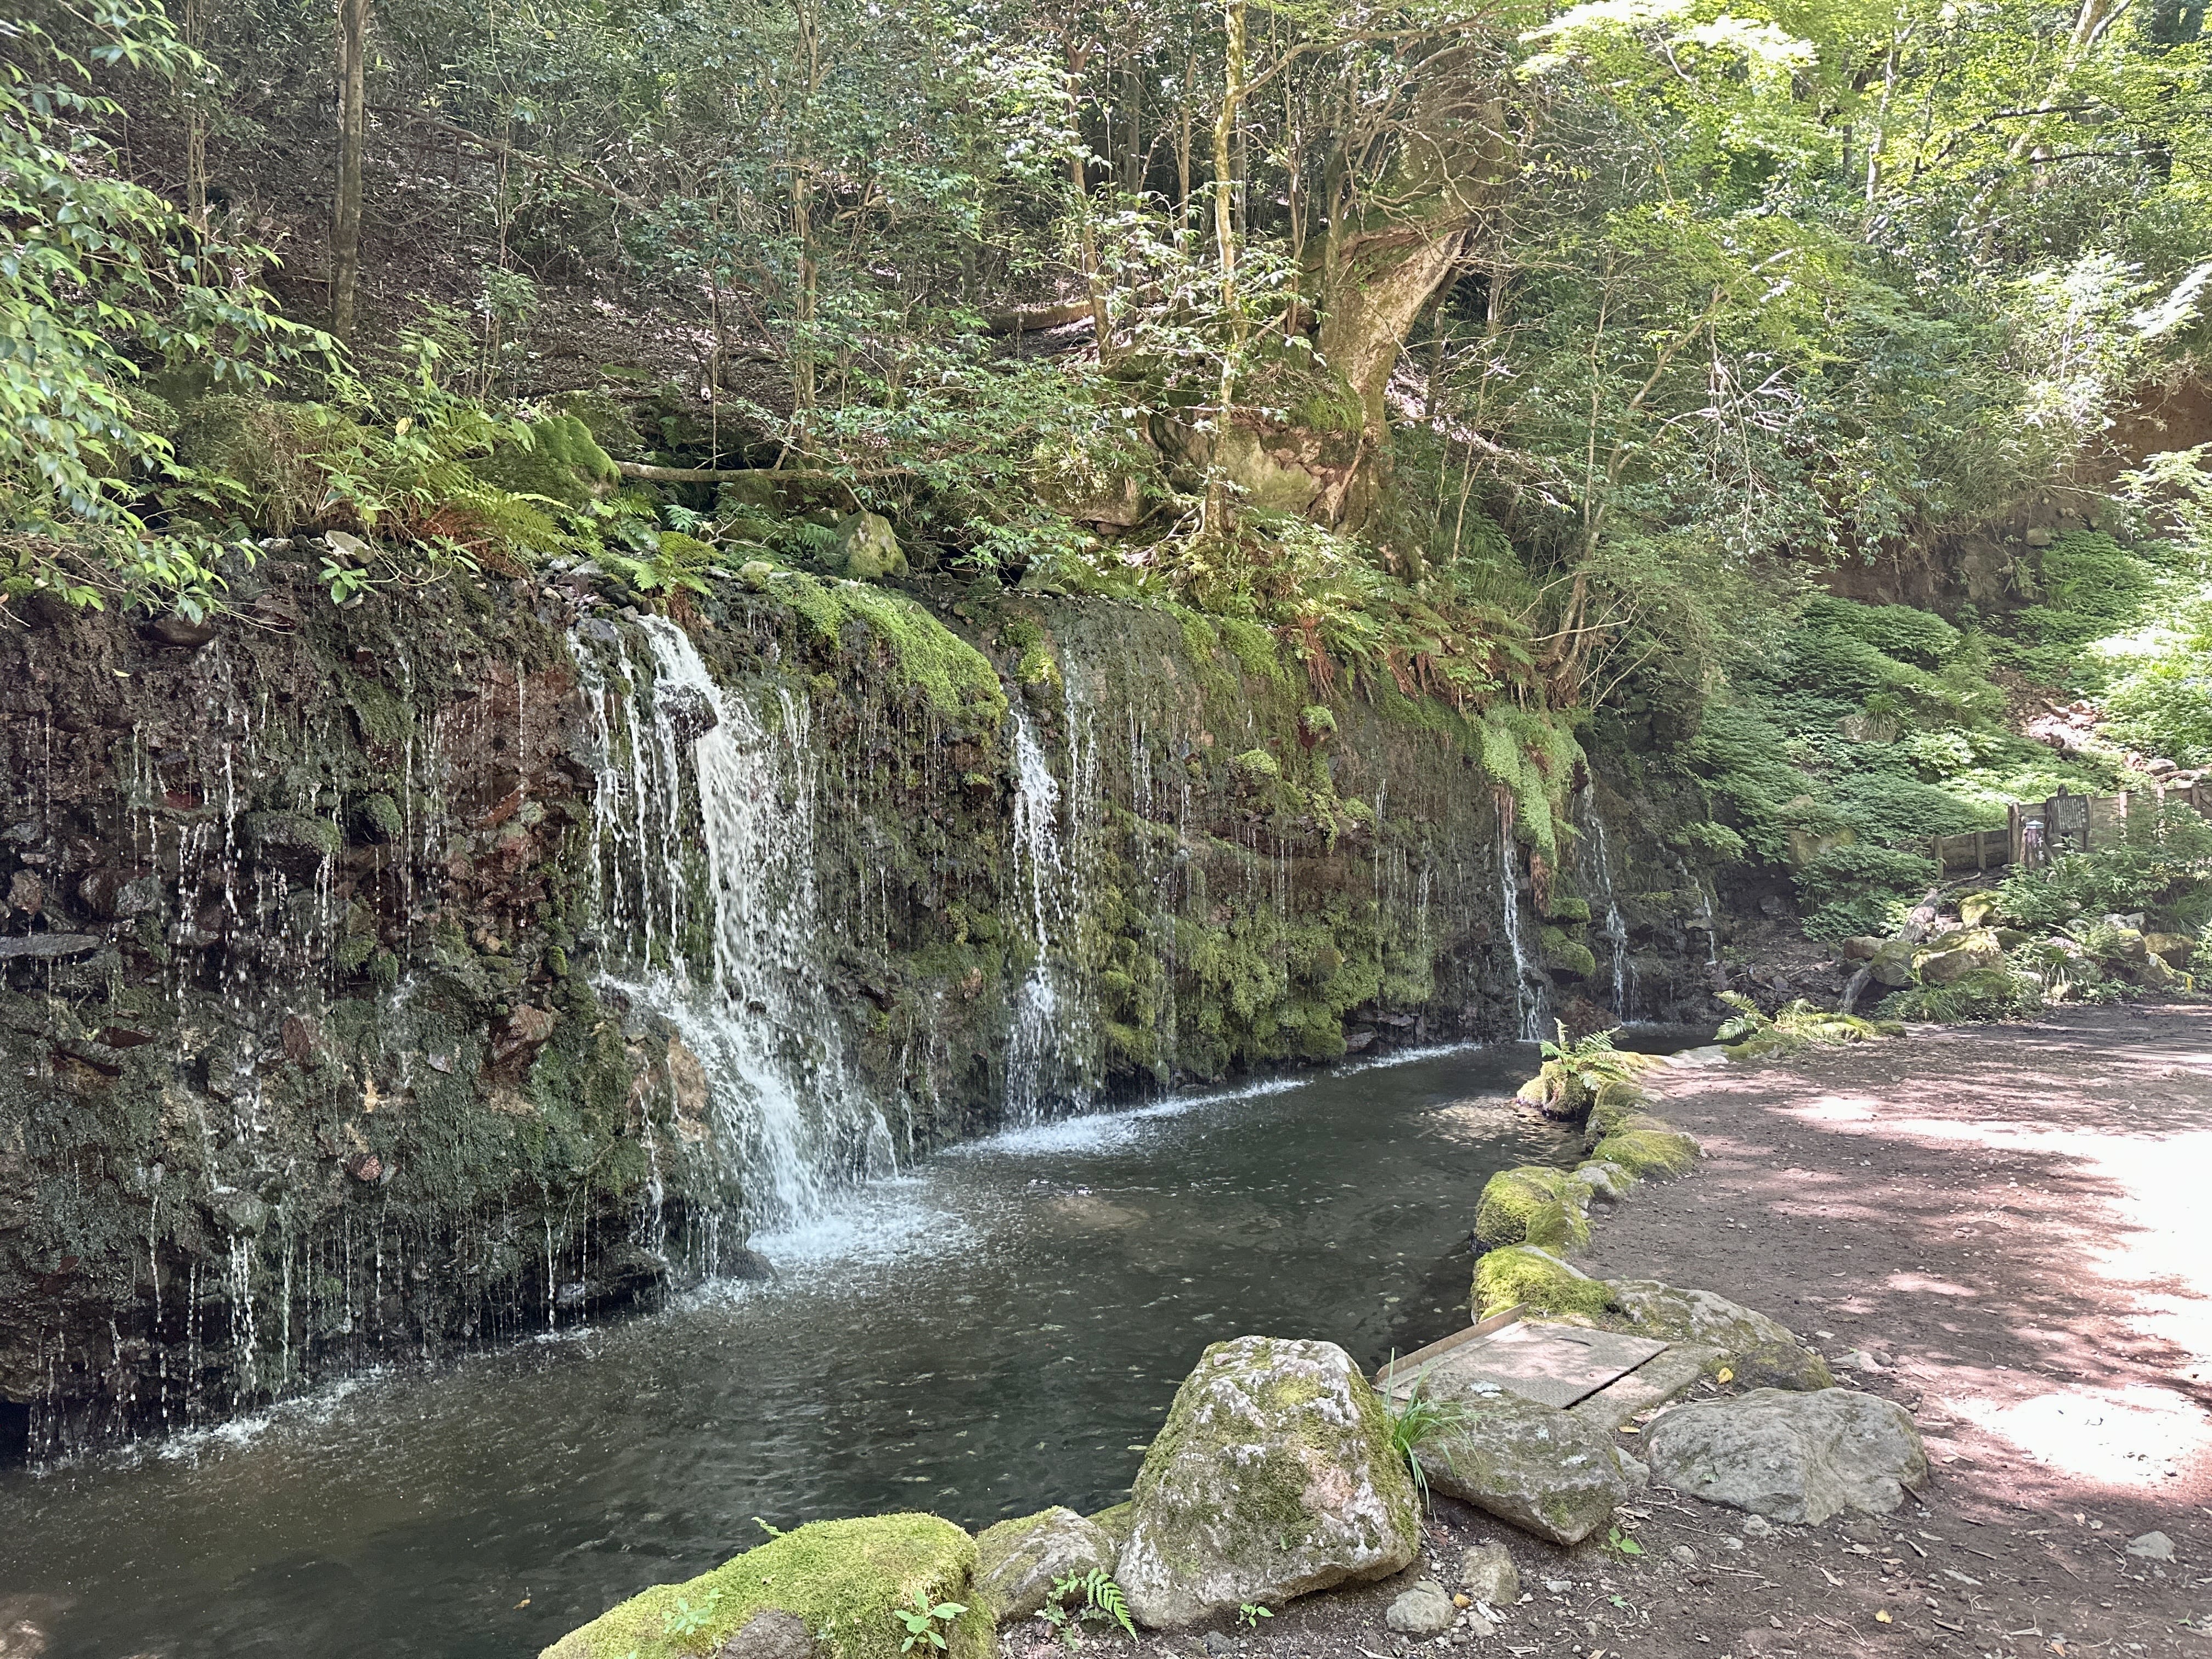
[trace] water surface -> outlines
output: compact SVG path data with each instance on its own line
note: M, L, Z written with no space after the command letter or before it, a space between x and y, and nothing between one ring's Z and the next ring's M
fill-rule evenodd
M809 1231L757 1241L784 1273L769 1285L708 1288L667 1311L480 1355L442 1371L364 1378L231 1426L45 1473L0 1476L0 1629L26 1614L52 1635L50 1659L443 1656L516 1659L648 1583L695 1574L764 1538L753 1516L781 1527L839 1514L927 1508L974 1527L1057 1502L1091 1510L1121 1498L1180 1382L1208 1342L1245 1333L1334 1340L1370 1368L1463 1323L1474 1203L1488 1173L1516 1162L1571 1160L1567 1137L1513 1110L1504 1097L1534 1067L1532 1049L1452 1049L1014 1132L939 1155L915 1173L860 1192Z

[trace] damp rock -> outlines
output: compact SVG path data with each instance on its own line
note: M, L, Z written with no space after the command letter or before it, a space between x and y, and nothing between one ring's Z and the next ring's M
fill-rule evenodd
M1027 1516L1001 1522L978 1535L975 1590L1001 1624L1033 1616L1044 1607L1055 1580L1098 1571L1112 1575L1118 1553L1118 1544L1101 1527L1066 1507L1053 1507Z
M1332 1343L1249 1336L1211 1346L1182 1385L1134 1483L1133 1529L1120 1559L1120 1579L1134 1617L1153 1628L1182 1628L1245 1603L1274 1604L1347 1581L1368 1581L1403 1571L1419 1554L1419 1504L1382 1402L1342 1348Z
M1428 1374L1432 1397L1462 1408L1460 1419L1439 1430L1416 1452L1431 1489L1465 1501L1534 1535L1565 1546L1577 1543L1603 1524L1629 1492L1609 1436L1595 1425L1565 1411L1441 1371Z
M955 1524L932 1515L898 1514L814 1522L787 1533L685 1583L658 1585L617 1606L545 1649L540 1659L673 1659L674 1655L717 1654L765 1611L784 1612L818 1638L821 1659L898 1659L899 1611L922 1597L933 1606L958 1603L964 1611L938 1628L946 1645L938 1659L989 1659L996 1644L994 1621L973 1589L975 1542ZM745 1649L742 1659L770 1659L766 1650ZM669 1634L681 1624L690 1627L679 1645Z
M1834 1388L1810 1394L1763 1389L1737 1399L1681 1405L1659 1416L1645 1434L1655 1478L1698 1498L1793 1524L1817 1524L1840 1512L1889 1513L1901 1503L1904 1488L1923 1481L1929 1471L1920 1437L1908 1414L1894 1403L1852 1390Z
M1523 1166L1494 1173L1485 1186L1478 1205L1474 1230L1476 1239L1488 1247L1525 1243L1553 1250L1582 1246L1589 1241L1590 1227L1586 1209L1590 1189L1554 1167Z

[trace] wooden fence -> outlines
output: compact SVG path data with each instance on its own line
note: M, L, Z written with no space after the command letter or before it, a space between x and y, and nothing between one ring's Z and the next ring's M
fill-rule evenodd
M2059 853L2114 845L2121 839L2132 804L2146 798L2185 804L2212 820L2212 780L2182 787L2121 793L2111 797L2060 794L2038 802L2009 805L2007 828L1930 838L1930 854L1944 874L1969 870L1985 871L2010 865L2039 863ZM2031 823L2040 826L2031 847Z

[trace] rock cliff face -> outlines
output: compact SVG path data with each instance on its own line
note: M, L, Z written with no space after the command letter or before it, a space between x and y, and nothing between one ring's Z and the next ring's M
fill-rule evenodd
M1583 998L1651 1018L1705 1012L1711 906L1623 799L1485 748L1480 722L1391 688L1320 693L1261 630L1169 610L978 589L914 597L751 566L673 625L611 608L587 578L447 586L337 609L281 554L210 627L56 616L0 641L0 1455L24 1455L219 1419L355 1366L544 1328L701 1274L758 1270L748 1247L848 1182L1012 1115L1066 1110L1112 1094L1418 1039L1512 1036ZM1602 798L1613 829L1527 851L1532 787L1586 823Z

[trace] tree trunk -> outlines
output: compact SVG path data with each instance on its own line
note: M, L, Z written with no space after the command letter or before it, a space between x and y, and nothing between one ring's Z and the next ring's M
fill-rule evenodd
M1439 65L1432 94L1415 106L1400 161L1379 187L1366 192L1373 205L1353 209L1329 228L1317 277L1323 316L1316 343L1322 358L1359 399L1369 445L1378 451L1387 439L1385 392L1405 341L1422 314L1460 270L1483 211L1495 202L1509 171L1503 106L1492 94L1478 100L1453 92L1449 67Z
M362 210L362 163L365 134L365 67L367 42L371 22L371 0L337 0L337 60L339 132L338 175L332 229L330 283L331 332L341 340L350 340L356 326Z

